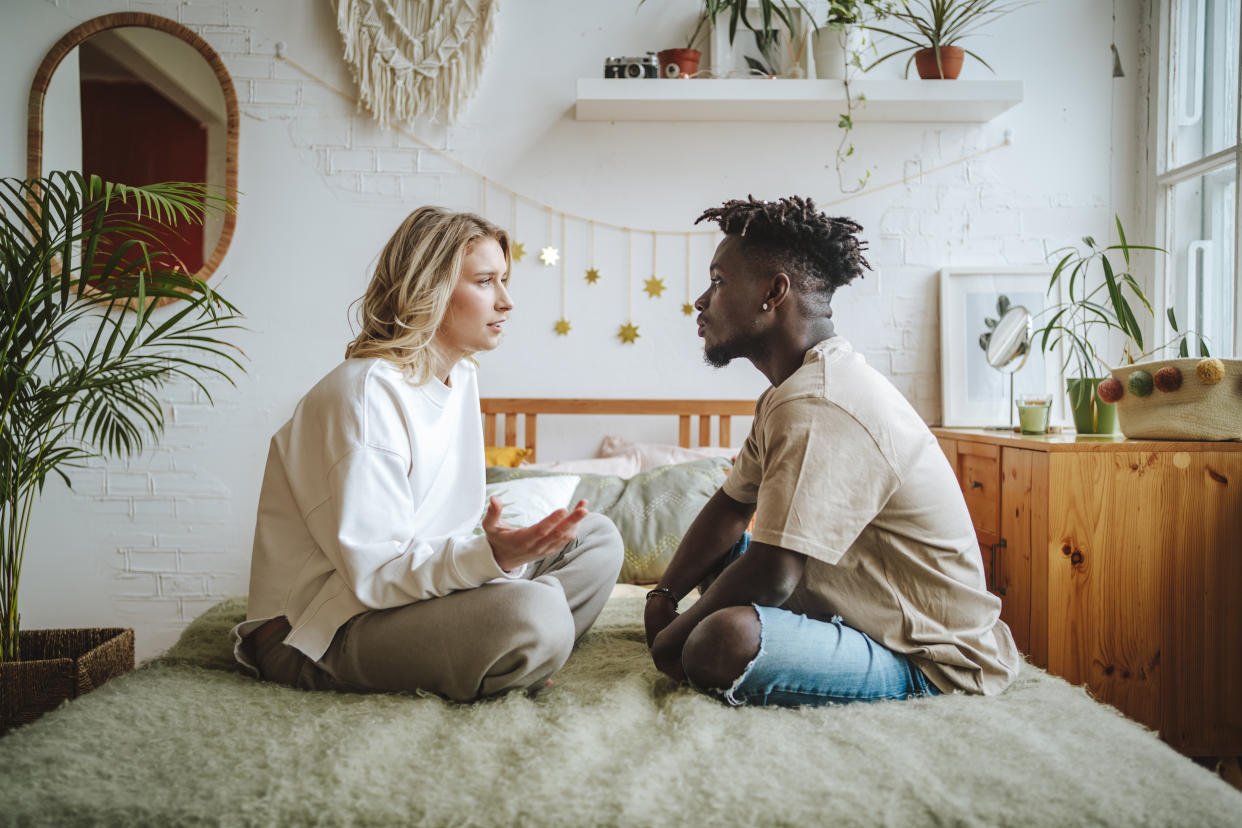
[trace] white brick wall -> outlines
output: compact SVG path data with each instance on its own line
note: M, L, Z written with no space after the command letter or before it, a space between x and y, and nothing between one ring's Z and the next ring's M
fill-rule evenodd
M241 209L234 243L214 283L247 314L247 370L237 389L214 381L215 405L188 382L163 391L168 430L156 448L128 462L92 463L72 475L74 491L44 494L46 520L32 535L32 546L66 550L68 563L39 551L29 559L23 610L38 624L76 622L77 603L88 621L137 625L140 657L165 648L189 620L223 596L245 591L254 511L268 440L306 389L335 363L348 336L345 307L360 294L377 249L410 208L427 202L477 210L480 190L477 179L401 130L382 129L353 103L276 56L276 45L338 89L352 89L329 9L300 0L59 0L10 10L18 25L0 27L0 45L15 70L0 86L11 138L0 143L5 175L24 170L22 139L29 75L52 43L80 20L123 8L175 18L200 34L222 55L241 102ZM1112 8L1069 0L1045 0L989 31L987 55L1001 77L1020 77L1027 86L1024 104L986 125L865 124L855 133L856 165L874 172L868 190L829 209L863 222L874 272L840 292L834 303L837 325L930 421L940 417L938 270L948 265L1033 264L1087 232L1107 234L1113 209L1108 172L1135 169L1134 148L1108 147L1110 97L1133 82L1095 76L1086 50L1070 50L1052 67L1028 54L1033 33L1063 33L1066 18L1087 38L1112 36ZM703 207L752 192L761 198L803 192L825 203L841 198L829 163L836 128L821 125L580 123L572 120L573 77L593 75L619 36L641 44L660 36L630 5L551 0L547 11L580 37L555 37L516 4L505 4L479 92L459 124L419 123L418 137L533 199L614 224L682 231ZM560 316L560 271L533 261L547 234L543 212L523 203L519 236L529 255L513 274L517 310L504 348L480 357L482 391L492 396L755 396L765 384L747 364L713 372L703 367L680 305L685 296L685 255L682 240L661 238L658 269L669 288L661 301L640 292L649 262L649 238L636 236L632 301L643 339L622 347L612 335L627 303L622 241L600 229L596 253L606 279L588 291L583 284L585 226L570 224L568 312L575 329L569 340L552 337L550 323ZM508 226L512 207L498 188L489 192L488 217ZM695 239L692 296L700 293L710 246ZM936 168L998 143L1013 129L1014 144L944 169ZM1142 3L1120 0L1119 29ZM566 49L556 68L530 57ZM561 248L558 219L551 240ZM68 587L83 598L65 602Z

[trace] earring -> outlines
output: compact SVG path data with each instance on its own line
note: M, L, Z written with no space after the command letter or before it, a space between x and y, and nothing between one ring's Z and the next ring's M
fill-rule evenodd
M762 310L764 311L768 311L769 309L769 304L765 302L762 306Z

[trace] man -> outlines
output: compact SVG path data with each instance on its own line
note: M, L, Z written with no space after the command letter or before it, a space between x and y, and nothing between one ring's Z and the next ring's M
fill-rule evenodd
M667 571L646 602L645 624L654 662L661 671L734 704L797 705L924 696L947 692L997 694L1014 679L1020 660L1008 627L999 619L1000 600L988 592L971 521L952 470L926 425L899 392L833 331L832 294L868 269L853 220L825 217L809 199L794 197L773 202L731 201L702 213L725 233L710 266L710 287L695 301L706 360L716 368L745 357L772 382L758 401L753 426L729 476L693 522ZM678 616L677 601L706 579L712 579L697 602ZM743 535L753 514L753 533Z

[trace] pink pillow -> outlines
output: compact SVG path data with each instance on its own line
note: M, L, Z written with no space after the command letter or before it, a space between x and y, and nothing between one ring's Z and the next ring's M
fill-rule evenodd
M624 478L630 478L642 471L641 461L637 452L629 452L603 457L584 459L530 463L523 464L520 468L544 471L552 471L570 474L588 474L609 475Z
M704 458L719 458L733 459L740 450L727 447L708 447L686 448L666 444L635 443L616 436L609 435L604 438L596 456L603 458L636 455L640 463L640 471L646 471L659 466L688 462Z

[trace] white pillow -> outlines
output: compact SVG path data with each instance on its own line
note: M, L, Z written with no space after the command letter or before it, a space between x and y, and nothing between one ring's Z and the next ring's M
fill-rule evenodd
M480 528L491 496L497 497L502 505L502 519L513 527L524 527L537 523L555 510L569 507L580 478L574 475L554 475L550 476L521 478L487 485L485 499L479 521Z
M670 445L632 442L620 437L609 435L604 438L599 449L598 456L604 458L620 455L637 454L643 472L661 466L692 461L705 458L722 458L731 459L741 450L727 447L708 447L686 448Z
M628 479L643 470L639 454L635 451L627 453L619 453L614 456L523 464L521 468L534 470L563 472L577 474L591 474L615 476Z

